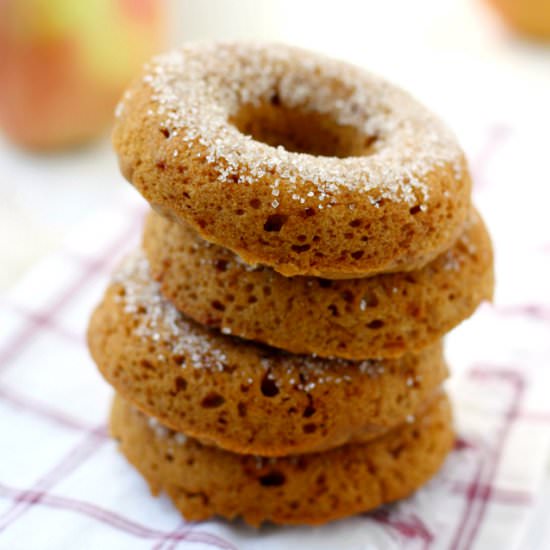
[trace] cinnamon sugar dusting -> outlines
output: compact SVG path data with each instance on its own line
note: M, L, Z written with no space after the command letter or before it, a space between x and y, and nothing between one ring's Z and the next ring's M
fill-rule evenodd
M365 193L372 204L377 205L381 200L400 201L426 209L430 193L426 180L427 175L446 166L452 166L457 178L461 177L462 153L454 137L437 118L402 90L356 67L299 49L278 44L235 43L188 44L177 50L157 57L147 66L144 81L151 91L149 115L168 133L167 146L175 157L191 154L200 156L216 171L218 180L232 184L252 185L262 181L269 173L274 197L271 205L275 210L284 198L302 203L314 197L320 209L336 203L343 192ZM258 105L275 100L284 106L329 115L339 125L353 126L373 142L371 155L341 158L290 152L281 146L273 147L240 132L229 120L244 105ZM124 114L124 100L117 113Z
M244 346L257 347L253 344L240 341L236 343L231 336L222 335L201 326L189 320L183 315L161 294L159 284L151 278L148 260L140 250L125 259L114 276L114 283L121 286L121 290L116 296L116 300L121 303L125 313L132 316L136 321L134 329L135 334L144 339L168 345L173 356L183 356L182 368L204 368L222 371L228 368L231 359L228 355L234 346ZM353 381L351 374L357 373L371 377L377 377L384 373L384 360L368 360L357 362L336 358L329 359L312 356L293 355L276 349L271 350L262 346L257 352L258 366L262 374L254 380L248 378L249 374L243 369L232 369L232 376L246 376L246 382L250 385L265 376L278 384L287 384L300 391L311 391L319 384L337 384Z

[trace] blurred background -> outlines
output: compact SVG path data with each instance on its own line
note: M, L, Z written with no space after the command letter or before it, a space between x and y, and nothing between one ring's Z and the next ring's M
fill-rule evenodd
M550 0L337 0L86 0L1 0L0 13L0 293L12 286L32 264L53 250L81 220L118 201L140 201L118 173L108 136L114 106L124 86L151 54L188 40L231 39L258 39L283 41L316 50L362 65L407 88L452 126L475 166L476 154L492 132L502 132L517 123L544 137L539 149L524 152L541 162L550 149L546 130L550 121Z

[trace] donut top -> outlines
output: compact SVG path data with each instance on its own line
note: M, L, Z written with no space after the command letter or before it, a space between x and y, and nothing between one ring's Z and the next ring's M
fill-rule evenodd
M181 363L182 368L225 370L231 361L229 356L232 347L236 345L234 337L222 335L210 329L204 328L184 317L160 292L160 285L151 278L149 264L143 253L140 251L128 256L115 273L113 281L122 287L122 291L116 295L117 301L122 302L124 312L135 317L134 332L143 339L168 345L173 356L181 355L183 359ZM259 358L259 362L270 380L276 380L278 372L295 375L295 381L290 380L299 390L310 391L318 384L339 384L353 380L346 372L346 368L354 368L361 374L372 377L377 377L385 371L382 360L367 360L356 362L340 359L327 359L311 356L297 356L263 346L239 340L238 345L243 350L248 349ZM417 380L412 375L406 384L413 386ZM167 357L158 355L159 362L169 361ZM239 369L235 369L232 375L239 376Z
M157 57L146 67L143 81L151 90L148 116L156 118L172 145L171 154L175 157L199 144L203 147L196 154L209 163L221 182L248 184L265 181L266 172L277 175L272 182L272 208L277 209L280 186L290 190L292 199L303 203L315 197L319 210L336 203L340 191L366 193L371 203L377 205L381 200L402 201L425 209L430 190L422 178L442 166L452 166L458 180L461 176L462 152L454 137L439 120L404 91L356 67L299 49L278 44L236 43L191 44ZM365 155L339 158L290 151L281 146L271 146L242 133L230 120L245 106L255 106L267 103L327 115L338 125L355 128L370 145ZM117 108L117 117L124 113L124 100L133 94L131 87ZM310 182L305 190L303 182Z

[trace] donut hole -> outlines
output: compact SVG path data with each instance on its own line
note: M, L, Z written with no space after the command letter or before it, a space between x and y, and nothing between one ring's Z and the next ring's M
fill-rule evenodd
M353 126L340 124L330 113L322 113L301 108L285 106L278 94L274 94L271 101L258 104L244 104L229 120L239 131L258 141L274 147L281 146L289 152L300 153L305 153L317 156L337 157L341 158L367 155L373 152L377 137L365 134Z

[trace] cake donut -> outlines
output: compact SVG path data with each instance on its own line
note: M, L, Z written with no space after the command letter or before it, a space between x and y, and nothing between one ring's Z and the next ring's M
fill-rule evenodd
M441 396L412 423L406 424L369 443L346 445L327 452L274 459L234 454L214 447L205 446L181 433L176 433L163 426L154 418L147 417L117 395L111 413L111 433L119 442L120 450L144 477L155 495L165 491L186 520L198 521L217 516L233 519L241 517L249 524L257 526L265 522L280 524L319 524L369 510L407 496L431 478L438 470L452 447L454 439L450 407L446 396Z
M359 362L294 355L209 330L186 318L160 294L158 284L150 278L147 260L139 255L128 258L117 273L102 302L92 316L88 336L90 351L100 371L117 392L147 414L154 416L171 428L210 444L235 452L273 456L314 452L338 446L349 441L367 441L409 419L434 398L447 376L440 342L416 354L406 354L398 359L370 360Z
M451 246L461 232L470 208L470 177L464 156L452 133L432 114L402 90L354 66L288 46L259 43L190 44L154 59L126 92L118 108L113 140L123 174L157 210L167 217L187 223L205 239L236 252L246 263L267 265L285 276L306 275L335 279L367 276L382 272L407 271L421 267Z
M219 328L225 333L260 342L295 353L340 357L355 360L399 356L406 352L415 352L437 341L447 332L473 313L481 301L491 299L493 288L492 250L489 236L479 215L474 210L462 234L452 247L422 268L406 273L383 274L367 278L334 281L302 276L287 278L264 266L250 267L228 250L203 240L188 225L174 223L153 212L147 220L142 244L150 263L152 275L160 283L162 292L181 311L199 323Z

